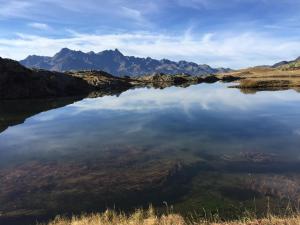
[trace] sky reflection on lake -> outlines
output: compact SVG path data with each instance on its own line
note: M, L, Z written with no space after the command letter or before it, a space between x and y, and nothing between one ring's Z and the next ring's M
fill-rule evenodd
M261 92L245 95L237 89L228 88L221 83L190 86L186 88L174 87L163 89L149 89L145 88L129 90L118 96L108 96L92 99L86 99L64 107L44 112L29 118L22 124L9 128L0 135L0 149L1 158L17 156L31 157L36 153L40 156L49 154L53 156L69 155L86 152L101 152L101 148L118 145L142 147L153 147L168 151L185 148L194 151L207 151L212 153L225 152L229 153L243 151L270 151L282 154L293 152L298 157L297 147L300 146L299 136L300 132L300 122L298 118L300 114L300 94L293 90L270 92Z

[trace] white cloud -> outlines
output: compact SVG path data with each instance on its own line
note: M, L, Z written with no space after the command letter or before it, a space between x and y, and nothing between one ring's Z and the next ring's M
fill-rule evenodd
M43 30L49 30L50 29L49 25L48 25L44 23L39 23L35 22L33 23L29 23L28 26L29 26L36 29Z
M143 32L135 33L107 34L100 35L72 32L69 37L61 38L54 38L24 34L19 34L14 38L0 38L0 56L21 60L31 54L46 55L50 56L53 55L62 48L66 47L77 50L88 51L99 51L117 48L127 55L132 55L144 57L149 56L155 58L168 58L174 60L187 60L194 61L198 63L206 63L215 66L220 66L236 68L265 64L271 64L279 61L292 59L300 55L300 39L277 38L262 34L250 32L246 33L209 33L199 36L188 33L188 39L186 32L179 36Z

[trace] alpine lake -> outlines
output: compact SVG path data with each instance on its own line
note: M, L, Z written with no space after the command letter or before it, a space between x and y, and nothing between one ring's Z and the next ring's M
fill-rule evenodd
M186 216L216 216L228 219L240 218L248 213L263 215L270 210L274 213L285 211L288 206L297 208L300 197L300 93L294 90L249 92L228 87L232 84L219 82L212 84L202 84L185 87L170 87L162 89L148 88L131 89L119 95L94 98L76 98L0 101L0 224L34 224L38 221L45 221L57 215L69 215L103 211L108 208L124 212L152 205L160 211L171 210Z

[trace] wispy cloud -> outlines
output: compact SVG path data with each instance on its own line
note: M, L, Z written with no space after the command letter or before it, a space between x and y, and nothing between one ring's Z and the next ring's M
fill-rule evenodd
M36 29L43 30L49 30L50 28L50 26L44 23L39 23L35 22L33 23L29 23L28 26L29 26Z
M126 7L122 6L124 7L121 7L123 16L133 19L137 21L143 21L144 19L140 11L138 10Z
M156 5L152 2L148 3L144 0L138 1L127 0L125 1L117 0L100 2L95 0L87 0L83 1L77 0L66 0L62 1L58 0L14 0L10 1L0 0L0 19L21 19L19 18L35 21L39 23L55 22L55 24L74 23L82 24L88 21L92 24L98 23L103 24L99 18L106 18L105 21L111 23L123 23L127 22L127 25L131 23L136 26L137 25L141 26L142 25L148 26L150 23L143 13L153 10ZM87 28L90 25L86 24Z
M284 59L293 59L299 55L300 43L300 39L276 38L263 34L249 32L240 34L232 33L207 33L200 36L192 34L188 31L188 39L185 31L182 35L173 36L169 35L143 32L100 35L73 32L69 37L63 38L54 38L24 34L19 34L14 38L4 38L0 39L0 55L6 57L17 59L22 59L31 54L46 55L52 56L63 47L67 47L72 49L86 51L101 51L107 49L119 48L124 54L144 57L149 56L155 58L168 58L174 60L190 60L199 63L206 63L215 66L222 66L236 68L265 64L271 64Z
M0 18L19 17L24 17L27 11L32 5L30 2L24 1L19 1L15 0L11 1L6 1L0 0L0 6L1 4L0 11Z
M246 4L253 4L268 5L272 5L280 3L282 1L272 0L226 0L228 1L220 0L175 0L179 5L196 9L216 9L233 8L237 6L237 5ZM295 4L299 1L295 0L285 0L284 3L287 4Z

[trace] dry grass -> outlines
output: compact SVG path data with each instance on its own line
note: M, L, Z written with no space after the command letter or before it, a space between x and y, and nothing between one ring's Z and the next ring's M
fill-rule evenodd
M231 76L243 78L285 78L289 79L298 78L300 77L300 69L290 70L283 70L270 68L266 68L262 67L264 68L253 68L243 69L231 72L221 74L217 75L221 78L221 77L230 75Z
M85 215L78 217L75 216L70 219L61 217L57 217L46 225L300 225L300 215L297 215L284 218L281 218L270 216L266 219L242 219L238 221L226 222L218 222L203 220L185 220L182 216L175 214L171 214L159 216L156 215L152 207L150 207L148 211L138 210L134 213L129 216L109 210L101 214L99 213L95 214Z
M244 89L263 90L280 90L293 88L298 90L300 86L300 69L286 70L262 67L256 67L252 68L244 69L240 70L217 75L220 78L227 76L230 76L240 78L239 84L233 87Z

